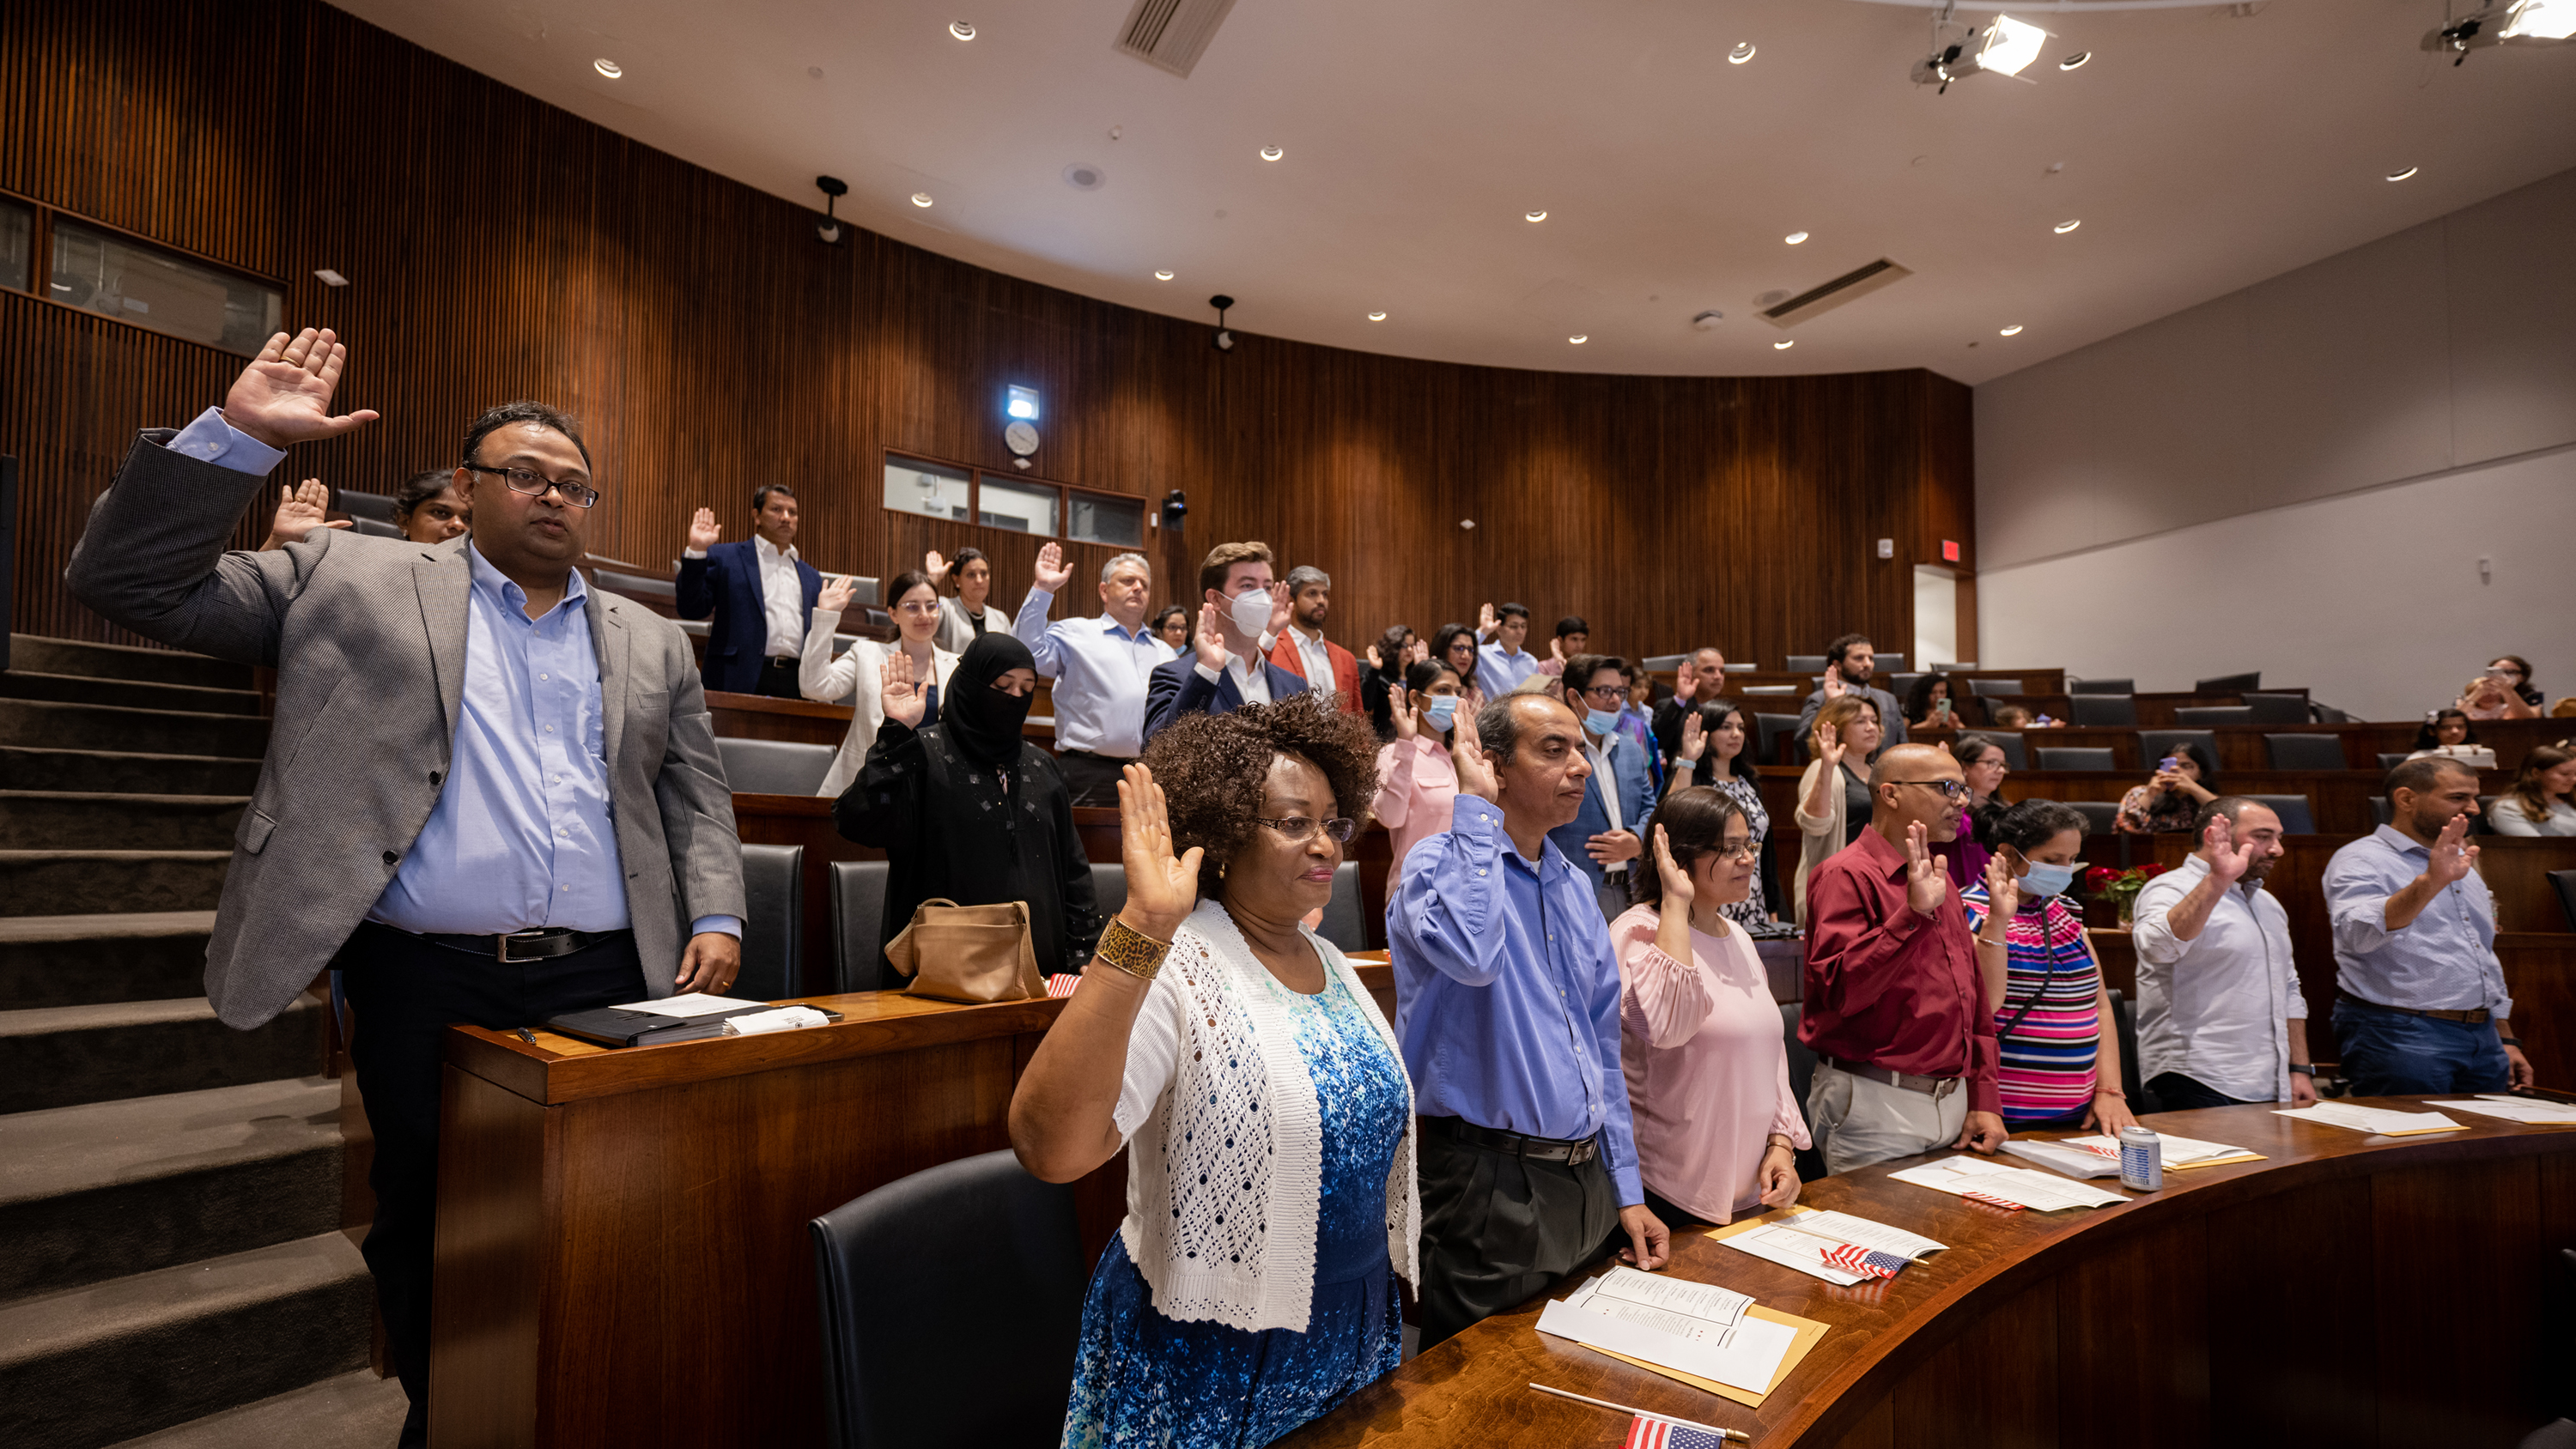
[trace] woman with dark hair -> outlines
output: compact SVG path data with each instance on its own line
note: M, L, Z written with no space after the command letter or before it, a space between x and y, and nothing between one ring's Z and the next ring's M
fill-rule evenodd
M2430 753L2460 745L2475 745L2479 743L2470 716L2462 709L2446 708L2429 713L2411 747L2410 757Z
M856 778L834 803L834 824L845 838L885 850L889 862L879 947L903 931L922 902L941 899L960 905L1026 902L1034 957L1042 973L1080 971L1098 932L1089 862L1071 818L1071 798L1051 756L1021 734L1037 679L1032 652L1007 632L982 635L957 659L936 723L928 723L928 688L914 674L910 656L898 650L885 656L878 690L885 714Z
M1412 1093L1393 1031L1341 952L1300 923L1324 904L1358 815L1376 791L1374 742L1363 719L1307 693L1218 716L1192 712L1153 739L1119 787L1128 901L1017 1085L1009 1133L1021 1163L1045 1181L1072 1182L1128 1148L1127 1215L1100 1260L1084 1307L1063 1443L1076 1446L1265 1445L1397 1367L1403 1333L1398 1278L1417 1279L1418 1222Z
M1174 649L1176 655L1190 653L1191 614L1189 610L1177 604L1166 606L1153 616L1150 626L1151 634Z
M943 582L954 584L954 595L940 598L941 619L933 640L937 647L957 654L986 632L1009 633L1013 626L1009 617L988 602L993 584L992 562L982 550L969 546L960 549L952 561L934 550L926 554L923 571L935 586Z
M1805 926L1807 882L1817 864L1851 844L1869 824L1873 810L1868 767L1882 744L1883 726L1876 703L1866 694L1851 692L1826 701L1811 725L1809 741L1810 761L1799 784L1793 818L1801 831L1801 855L1792 880L1792 898L1798 923Z
M2512 687L2502 665L2491 667L2464 685L2454 707L2474 720L2526 719L2539 717L2539 711Z
M1760 795L1758 774L1747 747L1751 730L1749 718L1734 704L1721 700L1705 704L1683 716L1680 738L1671 769L1671 781L1665 792L1667 798L1693 788L1712 789L1732 800L1745 817L1758 852L1768 838L1769 817ZM1745 899L1726 902L1717 908L1726 918L1751 927L1770 923L1763 876L1758 871L1749 882Z
M1462 703L1459 707L1471 715L1480 710L1490 697L1478 679L1479 648L1480 640L1473 627L1462 623L1449 623L1441 626L1433 635L1428 656L1432 661L1445 665L1458 675L1462 689Z
M910 677L928 691L927 708L935 717L940 710L940 697L961 657L937 646L934 640L944 614L934 584L926 573L911 570L892 579L886 593L899 632L891 645L862 639L836 659L831 652L842 614L854 597L854 581L847 576L829 576L811 613L799 673L799 690L809 701L838 702L847 697L854 711L850 727L818 794L838 797L858 775L886 716L879 686L885 664L898 653L910 660Z
M453 487L453 470L437 469L413 474L394 493L394 522L412 542L433 545L469 532L472 509Z
M1426 660L1413 665L1389 697L1396 739L1379 750L1377 765L1379 783L1372 814L1390 833L1393 854L1388 881L1388 897L1393 898L1408 851L1420 840L1449 829L1458 782L1453 757L1454 719L1464 703L1457 674L1442 664Z
M2491 661L2488 671L2500 677L2506 686L2527 704L2537 710L2545 703L2545 695L2532 684L2532 668L2528 660L2519 655L2507 654L2498 656Z
M2009 769L2002 746L1981 734L1961 734L1950 749L1960 764L1969 795L1963 803L1956 841L1946 857L1946 870L1954 884L1963 889L1981 879L1990 853L1977 837L1983 828L1978 822L2007 808L1997 793Z
M2003 1118L2011 1130L2092 1128L2114 1137L2134 1120L2119 1082L2117 1024L2079 912L2062 894L2081 875L2086 816L2062 802L2029 798L1984 822L1985 844L1993 851L1982 880L1962 891L1962 904L1974 938L1988 1009L1995 1017Z
M1647 825L1655 870L1632 872L1632 905L1609 928L1621 979L1622 1064L1634 1119L1636 1149L1648 1209L1669 1226L1696 1219L1724 1225L1739 1213L1786 1207L1799 1195L1794 1152L1812 1145L1789 1075L1780 1015L1751 939L1725 912L1752 888L1759 843L1737 799L1716 789L1689 786L1663 797Z
M2217 771L2207 748L2195 741L2180 741L2162 760L2148 783L2130 789L2121 799L2114 825L2120 833L2145 834L2192 831L2199 807L2218 797L2213 787Z
M1391 625L1365 650L1360 676L1363 706L1382 745L1397 738L1389 693L1404 686L1411 666L1429 657L1429 649L1406 624Z
M1925 673L1914 683L1904 709L1912 728L1938 730L1955 728L1958 722L1950 700L1950 682L1947 676L1939 673Z
M2571 802L2571 791L2576 791L2576 753L2566 740L2553 744L2535 746L2526 754L2512 789L2497 798L2487 815L2493 829L2500 835L2529 836L2576 836L2576 802Z

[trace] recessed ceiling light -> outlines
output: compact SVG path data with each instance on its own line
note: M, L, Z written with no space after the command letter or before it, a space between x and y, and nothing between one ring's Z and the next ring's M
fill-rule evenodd
M2080 219L2070 219L2054 226L2053 231L2057 234L2063 235L2074 231L2082 224Z
M972 24L963 20L950 22L947 30L959 41L970 41L976 38L977 30Z
M2090 51L2079 51L2064 58L2057 64L2060 71L2071 71L2081 67L2090 60Z
M1588 341L1588 334L1577 334L1570 335L1568 339L1569 343L1579 345Z
M1173 280L1175 275L1173 271L1165 269L1158 269L1153 274L1156 280L1167 282Z
M1795 231L1784 237L1784 243L1791 245L1801 244L1808 239L1809 235L1806 231Z
M2417 174L2420 167L2410 166L2388 174L2384 178L2390 182L2399 182L2410 178Z
M1747 62L1755 56L1756 48L1751 42L1742 42L1734 46L1728 54L1727 58L1730 63L1740 65Z
M916 207L927 208L933 205L933 199L927 192L914 192L911 197L911 201Z
M605 78L616 79L622 75L622 67L615 61L605 58L599 58L594 61L594 70Z
M1542 222L1548 217L1548 212L1543 210L1533 210L1525 213L1525 220L1532 223Z
M1373 322L1381 322L1385 320L1388 314L1383 311L1373 311L1367 314L1369 320Z
M2000 335L2006 337L2016 336L2024 330L2022 324L2014 324L2000 329Z
M1275 162L1283 157L1285 151L1280 147L1273 145L1262 147L1259 153L1262 159Z
M1786 350L1794 346L1794 340L1782 340L1772 344L1775 350Z

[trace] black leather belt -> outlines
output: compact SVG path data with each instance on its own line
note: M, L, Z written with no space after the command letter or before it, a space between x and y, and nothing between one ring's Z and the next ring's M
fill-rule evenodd
M1479 1126L1455 1117L1424 1116L1418 1120L1423 1132L1531 1160L1579 1165L1593 1160L1598 1154L1597 1137L1571 1141L1543 1138Z
M2338 990L2337 995L2339 1000L2369 1008L2414 1016L2475 1025L2484 1025L2489 1022L2490 1014L2487 1008L2465 1009L2417 1009L2391 1005L2362 998L2348 991Z
M1937 1102L1960 1086L1962 1079L1958 1077L1931 1077L1905 1073L1869 1064L1850 1062L1829 1057L1819 1057L1822 1062L1847 1075L1869 1080L1901 1089L1931 1095Z
M445 948L493 958L504 963L519 963L567 956L632 934L631 930L595 933L575 931L564 928L543 928L504 934L488 935L424 934L421 939Z

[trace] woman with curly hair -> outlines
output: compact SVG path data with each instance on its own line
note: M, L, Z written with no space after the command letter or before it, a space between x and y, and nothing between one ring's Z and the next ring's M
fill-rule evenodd
M1376 745L1366 721L1309 692L1221 715L1189 714L1156 737L1118 787L1128 899L1018 1084L1009 1133L1020 1162L1044 1181L1072 1182L1130 1146L1126 1219L1102 1257L1086 1299L1065 1446L1261 1445L1291 1432L1398 1365L1402 1325L1396 1276L1415 1279L1417 1230L1412 1093L1394 1034L1346 959L1300 921L1327 901L1357 814L1376 791Z

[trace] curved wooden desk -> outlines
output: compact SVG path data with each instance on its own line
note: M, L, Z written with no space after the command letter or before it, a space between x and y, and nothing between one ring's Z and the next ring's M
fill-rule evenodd
M2266 1154L2267 1161L2168 1174L2166 1189L2112 1209L2009 1213L1885 1178L1913 1158L1808 1184L1801 1201L1886 1221L1952 1245L1893 1281L1843 1289L1718 1245L1700 1229L1676 1235L1674 1269L1832 1328L1758 1412L1534 1331L1536 1302L1429 1350L1282 1445L1505 1446L1557 1449L1622 1443L1626 1417L1529 1392L1529 1381L1749 1432L1757 1449L2092 1445L2510 1445L2547 1418L2544 1395L2576 1369L2542 1362L2541 1304L2564 1290L2555 1250L2576 1245L2576 1129L2523 1127L2473 1116L2466 1131L2392 1140L2292 1121L2258 1106L2157 1115L2149 1125Z

